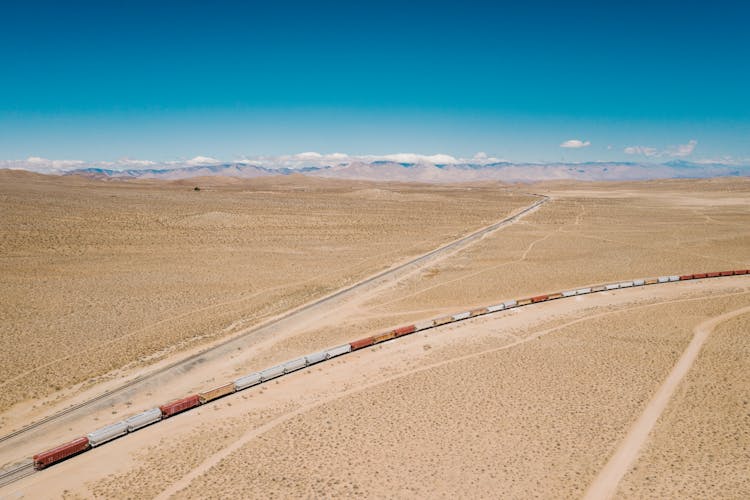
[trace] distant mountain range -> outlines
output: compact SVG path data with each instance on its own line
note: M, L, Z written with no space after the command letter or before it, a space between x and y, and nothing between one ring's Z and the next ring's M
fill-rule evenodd
M433 183L483 181L526 182L549 180L573 180L596 181L619 180L641 180L671 178L699 178L750 175L750 165L742 166L719 163L695 163L679 160L656 164L629 162L543 163L513 163L509 162L436 164L427 162L408 163L378 160L369 162L356 161L327 165L313 165L294 168L282 167L271 167L245 162L220 163L209 165L118 170L105 168L89 167L67 171L62 175L77 175L95 178L120 178L177 180L197 177L216 176L247 178L276 175L301 174L332 178L380 181L427 182Z

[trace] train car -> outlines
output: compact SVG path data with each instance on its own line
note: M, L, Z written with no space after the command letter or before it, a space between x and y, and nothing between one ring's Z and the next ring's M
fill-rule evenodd
M463 312L453 315L452 318L453 321L458 321L466 319L470 317L471 313L468 311L464 312Z
M536 303L546 301L549 299L549 295L545 295L547 294L543 295L542 295L531 297L531 303Z
M576 290L570 290L568 291L561 292L563 297L569 297L574 296L578 293L577 292Z
M470 317L474 317L483 315L488 313L489 311L487 307L480 307L482 308L477 308L470 311Z
M722 271L721 273L720 271L720 276L730 276L734 274L734 271Z
M646 280L644 279L637 279L633 281L633 286L643 286L646 284Z
M385 333L374 336L373 336L372 340L372 344L376 344L382 342L386 342L384 341L390 340L396 337L395 331L390 331Z
M373 345L373 340L374 340L372 336L368 337L361 339L357 340L350 343L351 349L353 351L367 347Z
M735 275L744 275L748 273L749 271L745 269L743 270L734 270L733 273Z
M691 274L687 274L689 275L680 275L679 278L680 281L686 280L690 280L693 279L693 275Z
M492 305L487 308L489 313L497 312L502 310L505 309L505 304L501 303L501 304Z
M713 278L721 276L721 273L719 272L708 272L707 274L706 272L706 277L711 278Z
M619 288L624 288L633 287L634 285L633 281L625 281L627 282L623 282L619 283Z
M705 273L699 273L697 274L693 274L693 279L703 279L707 277L707 274Z
M196 394L167 403L159 407L162 413L162 418L167 418L194 407L198 406L200 402L199 396Z
M343 345L332 348L326 351L326 358L329 359L351 352L351 345L347 343Z
M126 419L125 422L127 424L128 432L132 432L156 422L160 421L162 417L162 413L160 408L152 408Z
M591 293L600 292L606 290L606 285L598 285L591 287Z
M124 435L128 433L128 425L124 420L116 423L105 426L92 432L87 435L88 440L91 447L95 447Z
M89 441L87 437L79 437L79 438L33 456L33 462L35 470L41 470L50 465L68 458L89 449Z
M214 400L226 396L235 392L235 384L232 382L205 391L198 394L201 405Z
M588 287L586 288L581 288L576 290L576 295L579 295L588 294L592 292L592 288Z
M304 356L287 362L283 364L284 369L284 373L290 373L301 369L306 367L306 362Z
M239 378L234 381L235 389L237 391L243 390L252 386L260 384L262 382L261 375L258 371L244 376Z
M676 275L672 275L670 276L669 277L669 281L672 282L680 281L681 277Z
M644 280L646 286L647 285L651 285L661 283L663 282L659 281L660 278L648 278Z
M660 276L662 277L658 277L658 283L665 283L670 281L670 280L669 276Z
M259 372L261 377L261 381L264 382L278 377L284 374L284 365L280 364L266 369Z
M413 333L417 331L416 325L408 325L406 326L401 327L394 329L394 333L396 337L400 337Z
M431 328L434 326L433 321L431 318L430 320L426 320L419 322L418 321L415 325L415 331L419 331Z
M510 300L503 303L503 304L505 307L505 309L516 307L518 304L516 300Z
M548 300L553 300L562 298L564 296L562 292L556 292L548 295Z
M611 283L613 284L609 284L605 285L605 289L608 290L614 290L619 288L620 287L619 283Z
M517 302L517 306L523 306L528 305L532 303L532 299L530 298L526 298L524 299L518 299Z
M449 323L453 321L453 317L451 316L443 316L445 317L438 318L434 320L433 321L433 326L436 326L435 327Z
M309 366L323 361L327 359L326 351L320 351L315 353L311 354L305 356L305 361L307 366Z

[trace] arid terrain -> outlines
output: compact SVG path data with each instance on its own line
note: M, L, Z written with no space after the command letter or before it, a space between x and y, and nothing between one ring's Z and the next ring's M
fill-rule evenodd
M0 172L2 321L4 379L2 429L16 429L28 415L38 418L204 346L499 220L539 199L528 191L551 197L540 208L462 248L341 300L222 359L210 360L180 377L24 438L23 447L36 450L174 397L384 328L524 296L631 278L750 267L750 181L743 179L658 181L631 183L550 183L528 186L383 184L290 177L279 179L110 182ZM750 483L743 473L750 465L746 362L750 277L738 276L617 291L539 304L426 331L320 365L173 418L10 485L1 494L110 498L311 497L582 497L614 453L705 321L731 314L710 330L703 348L656 423L634 465L625 463L617 495L623 497L742 498L750 494ZM19 459L8 446L0 448L0 464Z

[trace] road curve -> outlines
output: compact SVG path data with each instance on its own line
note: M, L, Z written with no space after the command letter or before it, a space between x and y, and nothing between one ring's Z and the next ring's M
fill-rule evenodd
M739 315L750 312L750 306L746 306L709 319L696 326L694 330L694 335L691 341L660 387L656 391L641 415L632 426L621 443L586 491L584 500L600 500L613 498L620 482L636 460L647 439L677 388L694 363L710 333L721 323Z
M223 356L241 347L251 337L256 340L260 337L266 338L283 329L285 323L296 320L303 313L331 305L356 293L367 287L380 285L390 280L396 279L419 268L444 255L463 249L488 234L513 223L532 212L551 199L544 195L532 194L540 199L512 215L401 264L376 274L335 292L291 310L267 322L249 329L239 335L226 340L209 348L130 380L115 388L80 403L71 406L12 432L0 437L1 446L12 446L26 434L65 419L74 418L85 413L94 407L98 408L110 405L118 399L133 394L146 387L158 386L160 381L179 374L183 374L198 365Z

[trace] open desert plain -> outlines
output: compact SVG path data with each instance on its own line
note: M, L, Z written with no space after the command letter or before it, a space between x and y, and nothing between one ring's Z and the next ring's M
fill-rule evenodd
M0 170L0 467L0 498L457 498L748 498L750 491L750 274L750 182L747 178L613 182L427 184L341 180L299 175L242 179L210 177L179 181L94 179ZM232 392L33 473L32 455L159 405L227 384ZM238 378L299 358L304 362L286 375L234 392ZM313 363L301 357L342 345L352 352Z

